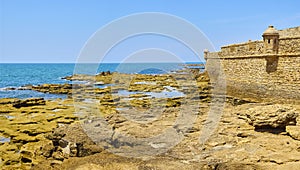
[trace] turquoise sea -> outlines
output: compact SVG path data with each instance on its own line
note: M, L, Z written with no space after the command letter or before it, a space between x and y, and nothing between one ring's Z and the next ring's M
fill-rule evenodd
M59 84L70 83L72 82L62 79L64 76L69 76L75 73L90 74L95 74L99 73L103 71L108 71L112 72L116 71L124 73L154 74L160 74L178 70L183 67L182 63L121 63L103 63L99 65L97 64L52 64L40 64L36 63L32 64L28 63L24 64L7 63L0 63L0 98L22 98L39 97L43 97L47 99L52 98L65 98L65 95L45 94L34 91L28 90L7 90L7 88L18 88L27 85L36 85L48 83L49 84Z

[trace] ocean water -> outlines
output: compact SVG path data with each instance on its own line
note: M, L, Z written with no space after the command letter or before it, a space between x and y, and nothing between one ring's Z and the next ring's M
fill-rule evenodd
M181 64L175 63L126 63L124 64L114 63L90 64L35 64L14 64L10 63L8 64L0 63L0 98L22 98L39 97L43 97L47 99L52 98L65 98L67 95L46 94L34 91L28 90L5 90L8 88L18 88L27 85L36 85L48 83L49 84L59 84L70 83L72 82L62 79L64 76L69 76L75 73L78 74L95 74L99 73L103 71L108 71L112 72L117 71L123 73L155 74L161 74L181 69L183 66L181 62Z

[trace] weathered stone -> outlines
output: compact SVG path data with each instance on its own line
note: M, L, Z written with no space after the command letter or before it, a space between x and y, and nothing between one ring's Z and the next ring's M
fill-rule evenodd
M59 146L62 148L68 147L66 146L70 143L69 142L63 139L59 140Z
M86 88L91 87L91 86L80 84L42 84L44 85L30 86L26 87L31 90L33 90L45 93L63 94L71 94L73 89L82 89Z
M52 132L59 124L57 118L51 121L47 121L48 118L55 117L60 117L63 123L64 119L68 120L77 121L73 114L73 107L69 106L73 101L68 100L60 101L46 101L42 99L27 99L23 100L15 99L0 99L0 109L4 115L0 115L0 137L11 139L0 144L0 156L2 161L0 164L1 169L29 169L34 165L36 165L47 158L51 159L52 155L56 148L54 145L55 140L51 141L45 138L49 132ZM58 141L63 137L58 135L56 145L58 145ZM58 112L53 112L53 108L61 109ZM7 118L12 117L14 118Z
M63 162L60 160L55 160L51 161L50 165L52 166L57 165L61 165Z
M254 170L261 169L261 167L259 165L251 163L240 163L230 162L227 162L223 163L217 164L217 167L216 165L215 170Z
M221 47L221 51L211 53L205 52L206 64L206 69L210 75L211 81L217 80L219 74L224 73L226 80L226 91L228 95L238 97L242 99L246 98L253 99L264 102L271 102L300 103L300 78L300 73L298 68L300 67L300 35L299 37L300 27L296 27L277 31L273 28L272 28L274 35L270 35L270 28L266 33L263 40L255 41L251 41L243 43L229 45ZM222 66L221 70L217 69ZM267 43L271 41L275 43Z
M249 124L250 124L259 129L260 128L284 128L288 125L296 125L296 119L298 115L298 112L290 107L283 105L269 105L265 106L258 106L251 108L243 113L239 114L244 116L244 118L248 120Z
M26 134L22 134L22 133L18 135L17 136L12 138L12 141L16 143L24 143L33 142L37 142L38 140L38 138L34 136L30 136Z
M69 143L69 149L70 151L69 156L72 157L76 157L78 154L78 148L76 143Z
M275 170L295 170L299 169L300 165L300 162L298 161L296 162L290 162L283 164L282 164L277 167L273 166L275 168L277 169ZM272 169L272 167L269 168Z
M293 139L300 140L300 126L286 126L286 130L288 133Z
M11 104L15 103L19 101L19 99L5 98L3 99L1 99L0 104L1 105Z
M29 99L23 100L18 100L13 103L13 107L19 108L22 107L34 106L39 105L45 105L46 101L42 98L33 98Z
M55 160L63 161L64 159L64 157L62 153L60 152L54 152L52 156Z
M41 153L44 157L48 158L52 156L52 154L55 149L54 145L53 145L52 141L50 141L48 142L41 147Z
M32 163L33 153L31 151L21 150L20 155L21 153L21 161L24 163Z

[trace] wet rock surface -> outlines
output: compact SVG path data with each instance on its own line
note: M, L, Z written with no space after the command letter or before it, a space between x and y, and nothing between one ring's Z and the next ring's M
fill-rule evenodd
M286 133L272 133L264 131L255 131L255 128L237 114L242 111L252 108L255 104L248 104L236 106L229 104L225 106L223 115L216 130L204 145L199 141L206 115L209 108L207 104L203 103L197 119L192 128L186 131L185 137L181 142L164 153L158 155L154 155L144 159L120 156L121 152L115 153L107 152L110 150L104 149L103 145L92 140L93 138L92 134L86 132L86 127L81 124L68 125L58 129L49 135L55 136L48 138L54 141L56 149L48 159L43 162L43 165L48 165L55 169L86 169L90 168L101 169L136 169L140 168L165 169L175 168L190 169L282 169L299 167L300 151L300 141ZM172 125L173 120L170 114L178 112L174 109L169 108L167 118L154 121L149 124L140 124L132 122L125 118L119 112L106 117L105 120L117 131L138 138L146 138L162 133L162 130ZM75 147L73 153L81 152L86 154L80 155L72 154L69 146L77 144L83 147ZM115 147L125 148L117 151L126 152L126 145L121 144ZM290 106L299 111L299 106ZM53 160L62 162L58 164L54 164ZM38 169L42 167L38 165L33 167ZM115 137L106 136L108 140ZM152 145L154 148L161 145ZM283 105L280 107L285 108L287 106ZM65 155L60 157L56 155ZM273 107L279 107L278 105Z
M300 166L299 113L300 109L299 105L291 105L270 103L265 104L250 100L229 97L223 106L222 93L214 97L211 92L212 88L207 73L201 74L193 73L193 80L198 80L191 83L184 74L172 75L131 75L115 73L102 73L96 76L76 75L65 78L73 81L77 80L90 82L91 83L76 86L75 91L71 92L70 85L40 85L37 89L43 89L48 93L72 93L72 99L59 100L29 99L24 100L14 99L0 99L0 168L6 169L163 169L296 169ZM207 119L220 111L222 114L208 139L204 143L200 138L205 131L206 124L212 124ZM172 91L173 88L180 92L184 93L184 96L151 97L151 92L157 92ZM159 140L147 140L167 132L173 134ZM126 95L118 92L126 89ZM19 103L24 103L19 107L15 107ZM266 128L271 130L257 130Z
M0 154L1 160L0 167L7 169L29 169L34 165L45 159L45 157L42 153L47 156L47 153L42 151L40 147L52 142L45 137L46 134L50 133L59 126L65 124L69 124L76 121L78 118L74 116L74 108L69 106L71 100L61 101L63 100L47 101L41 98L37 99L26 99L22 100L16 99L1 99L0 109L2 112L0 115L0 136L8 140L2 140L0 143ZM51 149L47 149L48 152L51 152Z
M41 105L45 105L46 101L42 98L30 98L32 99L20 100L16 101L13 103L13 107L17 108L24 107L32 106Z

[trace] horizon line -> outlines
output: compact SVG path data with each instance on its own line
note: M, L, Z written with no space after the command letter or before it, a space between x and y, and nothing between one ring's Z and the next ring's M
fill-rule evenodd
M124 63L124 64L128 63L133 64L150 63L152 64L153 63L157 64L162 63L191 63L191 62L196 63L200 62L201 63L206 62L204 61L186 61L182 62L103 62L99 63L87 62L83 62L79 63L75 62L0 62L0 64L120 64Z

